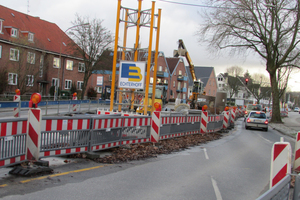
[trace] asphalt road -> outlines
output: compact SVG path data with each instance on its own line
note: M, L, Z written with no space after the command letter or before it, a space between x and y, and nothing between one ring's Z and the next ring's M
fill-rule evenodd
M289 141L294 146L294 142L289 136L284 136L272 129L267 132L263 132L259 130L245 130L243 119L239 119L236 123L235 129L224 135L222 139L217 140L176 153L159 156L155 158L119 164L106 165L97 163L84 159L73 160L68 164L53 166L55 172L53 175L40 177L16 177L9 175L5 175L0 180L0 193L3 200L28 199L35 200L46 199L130 199L134 200L147 199L192 199L241 200L251 200L255 199L268 189L270 170L271 151L273 143L279 141L281 137L285 137L285 141Z

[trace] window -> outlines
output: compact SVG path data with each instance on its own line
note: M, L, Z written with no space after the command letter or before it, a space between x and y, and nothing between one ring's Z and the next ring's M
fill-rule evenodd
M65 83L65 89L71 89L72 84L72 80L67 80L66 78Z
M168 72L167 68L165 68L165 72Z
M73 61L69 60L67 60L67 62L66 69L69 70L73 70Z
M162 81L159 77L157 80L157 84L162 83Z
M56 68L60 68L60 59L56 57L54 57L53 62L53 67Z
M82 90L83 86L83 81L77 81L77 88L78 90Z
M34 76L32 75L27 75L26 78L27 79L26 82L26 86L33 86L34 82Z
M19 60L19 50L11 48L10 51L10 60L17 61Z
M0 19L0 33L4 33L2 31L3 24L3 20Z
M185 89L187 85L185 81L184 83L184 87Z
M157 71L162 71L162 66L159 66L159 70Z
M174 80L173 82L173 87L175 87L175 83L176 84Z
M2 56L2 46L0 44L0 59Z
M15 73L8 73L8 84L11 85L17 85L17 76L19 76Z
M95 87L96 92L98 93L102 93L102 86L98 87Z
M177 89L180 90L181 90L181 84L182 83L178 82L178 85Z
M35 64L35 53L29 52L28 51L27 58L27 63L34 64Z
M78 71L81 72L85 72L85 64L83 63L79 63L78 66Z
M182 75L182 71L180 69L178 74L181 75Z
M164 80L164 84L167 85L168 83L168 81L166 80Z
M18 37L18 30L14 28L12 28L11 31L11 36L14 37Z
M29 41L33 42L34 40L34 34L32 33L28 33L28 41Z
M109 75L109 81L112 81L112 75Z
M186 99L186 94L184 93L183 95L183 99Z
M41 55L40 60L39 73L39 77L42 77L43 76L43 72L44 60L44 55Z
M59 79L57 78L52 78L52 85L50 86L59 86Z
M150 84L153 84L153 77L150 77Z

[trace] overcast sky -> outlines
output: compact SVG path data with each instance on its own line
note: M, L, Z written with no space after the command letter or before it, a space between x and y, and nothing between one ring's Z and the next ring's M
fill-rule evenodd
M157 13L159 8L162 9L160 37L159 50L164 52L165 56L169 57L173 57L173 50L177 48L179 39L182 39L188 51L195 66L211 66L215 68L216 74L223 73L231 66L241 66L245 71L249 69L250 74L257 73L262 73L268 76L264 61L260 59L257 55L253 54L247 56L243 55L229 56L225 53L212 53L207 50L207 45L199 43L196 34L202 21L201 17L198 13L202 11L203 8L199 6L188 6L164 2L159 0L155 0L155 13ZM118 0L29 0L0 0L0 4L7 7L32 16L37 16L44 20L55 23L64 31L72 26L72 21L74 21L76 13L82 16L87 16L92 19L96 18L104 20L103 25L114 34L116 25L117 6ZM149 43L149 28L143 27L140 35L141 47L147 48ZM300 73L294 75L289 84L292 91L300 91L300 87L296 87L300 82ZM138 0L122 0L121 5L128 8L138 9ZM129 30L127 46L134 46L135 36L135 30ZM198 5L205 5L202 0L171 0L169 1L180 2ZM152 0L142 0L142 10L150 9L152 4ZM122 28L124 24L122 22L120 28L120 38L122 38ZM154 31L154 36L157 34ZM155 44L154 42L153 49Z

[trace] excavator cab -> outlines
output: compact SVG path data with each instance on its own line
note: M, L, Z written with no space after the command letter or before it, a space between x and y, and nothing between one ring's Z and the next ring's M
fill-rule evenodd
M193 89L192 93L194 94L195 93L200 94L201 92L202 86L202 82L198 81L194 81L193 88Z

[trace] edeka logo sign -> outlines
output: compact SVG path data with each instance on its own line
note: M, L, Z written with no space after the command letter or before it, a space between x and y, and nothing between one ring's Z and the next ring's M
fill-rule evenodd
M134 62L122 61L120 62L119 77L119 88L139 89L144 89L144 85L145 67L146 62Z

